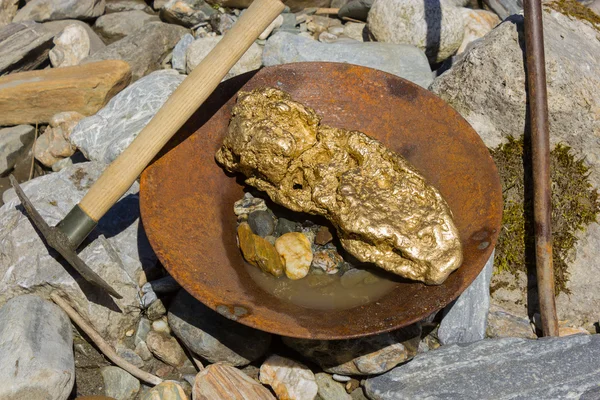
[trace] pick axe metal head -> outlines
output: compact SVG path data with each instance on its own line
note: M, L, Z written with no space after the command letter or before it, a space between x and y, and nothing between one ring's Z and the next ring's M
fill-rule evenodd
M48 225L37 211L20 186L14 176L10 175L9 179L29 217L33 224L43 236L47 244L58 252L84 279L93 284L104 289L115 298L120 299L123 297L90 268L75 252L80 243L75 242L60 228L64 228L67 217L62 221L55 228Z

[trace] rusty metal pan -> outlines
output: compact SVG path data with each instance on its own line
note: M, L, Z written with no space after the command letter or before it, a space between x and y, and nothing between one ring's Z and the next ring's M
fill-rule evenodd
M327 63L295 63L266 68L225 81L190 120L163 152L144 172L141 179L141 208L143 224L153 248L169 273L194 297L216 311L249 326L285 336L316 339L347 339L389 331L419 321L451 302L476 278L491 254L499 233L502 210L501 186L496 168L486 147L475 131L456 111L430 92L401 78L379 71L349 64ZM243 196L244 187L241 180L224 172L215 161L214 156L224 137L238 89L249 90L263 86L278 87L290 93L297 100L315 109L327 125L361 131L377 139L412 162L443 195L452 210L464 247L464 264L440 286L429 286L414 282L401 283L391 292L375 302L348 310L322 311L304 308L280 300L262 290L248 275L236 242L236 218L232 210L233 203Z

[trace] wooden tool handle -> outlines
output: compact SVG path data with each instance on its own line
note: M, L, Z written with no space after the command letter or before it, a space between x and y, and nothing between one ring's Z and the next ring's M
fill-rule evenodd
M78 205L93 221L98 221L118 200L131 186L144 169L169 140L183 125L216 88L224 77L257 38L284 9L284 4L279 0L255 0L232 28L215 47L180 85L154 117L124 152L110 164Z

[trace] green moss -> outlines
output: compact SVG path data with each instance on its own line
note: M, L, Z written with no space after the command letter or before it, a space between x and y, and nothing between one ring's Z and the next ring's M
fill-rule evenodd
M519 270L525 273L535 267L532 197L532 183L527 177L531 176L530 155L524 151L523 139L509 138L508 143L490 150L499 172L503 189L504 211L502 222L502 229L496 249L495 266L496 272L507 271L514 273ZM597 190L592 187L588 180L589 170L581 160L575 159L568 146L558 145L551 152L552 208L553 260L555 279L555 293L568 292L566 285L569 279L568 260L577 241L576 232L585 229L591 222L595 222L600 209L600 202Z
M587 21L593 25L596 29L600 31L600 16L595 13L594 11L575 0L555 0L544 5L545 7L556 11L573 18Z

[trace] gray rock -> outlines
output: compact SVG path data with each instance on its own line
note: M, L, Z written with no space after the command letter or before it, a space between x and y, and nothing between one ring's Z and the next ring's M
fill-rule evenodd
M140 383L137 378L136 378L124 370L114 366L107 366L100 369L104 384L104 394L117 400L133 400L136 396L140 389Z
M505 19L511 15L521 13L523 9L523 0L486 0L485 2L501 19Z
M0 399L67 399L72 389L75 379L72 328L68 317L57 305L32 295L23 295L11 299L0 310L0 358L2 366L0 370Z
M49 53L49 57L52 65L55 68L72 66L76 65L90 54L90 40L86 30L78 25L66 26L63 31L54 37L53 42L55 45Z
M259 331L230 320L222 316L205 306L190 295L185 290L181 290L172 301L168 315L169 324L175 335L193 352L201 356L212 363L219 362L225 362L235 366L244 366L264 355L268 349L271 341L271 335L265 332Z
M194 36L190 34L185 34L180 40L174 48L171 62L172 68L176 70L181 73L186 73L186 53L189 46L194 40Z
M534 332L532 325L528 319L513 315L497 306L491 305L488 317L488 324L486 333L488 337L493 338L512 337L516 337L532 339L537 339L537 336Z
M148 282L142 286L142 292L145 293L152 291L159 294L165 294L172 293L178 291L181 287L179 283L175 279L169 275L162 278Z
M146 338L151 329L151 323L149 319L145 318L141 318L139 321L134 338L134 344L137 345L141 342L146 340Z
M523 16L511 16L481 39L473 43L452 68L435 79L430 89L457 110L474 128L488 147L495 147L505 141L508 136L521 136L525 130L526 110L526 96L522 46ZM544 11L543 16L551 147L560 142L570 146L574 155L585 160L590 169L590 181L594 187L600 187L600 142L595 132L600 132L600 114L594 110L600 109L600 42L597 38L598 32L586 22L569 18L554 11ZM600 256L600 226L594 223L589 226L586 232L577 234L580 238L574 252L575 258L570 264L570 281L567 287L572 294L561 294L556 298L559 320L570 320L580 327L598 321L600 291L594 289L600 286L600 265L596 261Z
M147 337L146 343L149 350L158 358L168 364L177 367L182 366L187 359L184 351L178 342L174 337L154 331L150 331Z
M152 8L148 6L144 0L106 0L106 4L105 11L106 14L136 10L143 11L151 15L153 12Z
M147 309L149 308L151 304L152 304L159 299L158 298L155 292L151 290L152 291L145 292L141 300L141 305L143 309Z
M31 147L35 131L34 127L27 125L20 125L13 127L0 129L0 174L3 174L12 168L18 160L27 154Z
M471 342L481 340L485 338L487 325L487 320L490 304L490 282L493 270L494 251L478 276L464 292L452 303L443 310L444 315L438 330L438 336L439 340L442 345Z
M135 366L141 368L145 365L141 357L134 351L122 345L117 345L116 350L117 354L126 361Z
M151 15L141 10L134 10L130 11L117 12L104 15L97 19L94 25L94 29L103 39L108 44L113 43L133 33L140 29L147 23L151 21L160 21L159 17L155 15Z
M276 226L274 236L278 237L286 233L298 231L298 223L295 222L284 218L279 218Z
M31 70L36 68L47 60L49 51L53 46L52 40L55 34L40 24L31 21L22 23L12 23L0 28L0 75L15 72Z
M264 211L261 210L252 212L248 216L248 223L254 234L264 237L272 234L274 230L275 226L275 222L273 216L269 211Z
M310 360L320 365L324 372L348 375L362 375L377 374L385 372L415 356L420 339L421 328L418 323L405 328L387 333L356 339L327 341L323 340L317 340L299 339L284 337L282 342Z
M451 4L438 0L376 0L371 9L368 16L369 29L379 42L411 44L423 50L431 63L440 62L452 56L461 45L464 33L464 22L460 9Z
M363 43L349 39L339 40L335 43L321 43L310 39L284 32L279 32L268 39L263 52L263 65L268 66L294 62L313 61L345 62L381 70L398 76L411 81L423 87L427 87L432 80L431 69L423 52L414 46L388 43L379 43L373 42Z
M86 63L103 60L114 59L118 59L123 60L129 63L132 71L132 81L137 80L146 75L161 68L161 63L164 59L172 50L182 36L190 31L180 26L158 22L150 22L145 24L142 28L120 40L111 44L104 49L85 59L82 63Z
M19 4L19 0L2 0L0 3L0 28L11 23L13 19L17 12Z
M593 399L598 397L598 383L600 379L600 365L597 361L600 356L600 335L577 335L561 338L547 338L536 340L510 338L478 341L468 345L451 345L419 355L410 362L378 377L368 379L365 386L367 395L371 400L412 399L480 399L484 398L505 399L547 399L570 398Z
M214 14L211 18L211 26L213 27L213 31L221 35L223 35L229 31L233 26L237 20L237 17L229 14L223 13L225 14Z
M335 381L340 382L344 382L344 383L349 381L352 379L351 377L337 374L333 374L332 377Z
M318 386L318 394L322 400L351 400L352 398L346 391L343 384L335 381L329 374L325 373L318 373L314 375Z
M223 36L216 36L214 37L208 37L197 39L188 47L186 55L187 69L189 74L208 54L221 40ZM235 76L257 69L261 67L262 48L254 42L250 47L226 75L224 79L228 79Z
M74 25L83 28L86 32L89 38L90 46L89 54L92 55L106 47L105 43L103 41L89 25L84 22L77 20L63 20L59 21L53 21L47 22L42 24L42 26L52 32L56 35L63 31L67 26Z
M104 13L105 7L105 0L31 0L21 9L17 13L13 21L18 22L30 20L41 22L53 20L74 19L89 19L99 17Z
M167 312L166 308L163 303L162 300L158 299L151 304L146 311L146 316L152 321L154 321L163 317Z
M108 341L112 343L124 336L125 332L135 327L139 318L138 282L145 277L145 272L155 268L157 260L139 223L139 185L135 182L119 202L103 217L88 240L89 244L79 252L79 256L124 298L119 300L112 298L102 290L90 284L70 269L66 269L53 251L49 251L23 211L14 190L10 189L3 194L4 205L0 209L0 224L3 228L0 238L0 305L22 293L33 293L46 298L52 291L59 290L64 293L67 301ZM106 166L100 163L80 163L64 169L58 172L36 178L22 185L23 189L46 222L52 226L60 221L84 195Z
M170 0L160 8L160 15L162 19L168 22L181 25L187 27L192 27L202 22L206 22L210 20L211 16L218 12L203 0Z
M145 341L140 342L136 344L135 352L140 356L142 360L147 361L148 361L154 357L148 348L147 345Z
M367 21L367 17L370 10L373 4L374 0L351 0L340 8L338 12L338 18L350 18L356 20L363 21Z
M356 40L360 42L368 41L368 31L365 23L357 23L349 22L344 25L343 32L344 35L352 39Z
M278 15L259 36L258 39L261 40L266 40L273 31L273 30L281 28L284 22L284 18L283 14ZM294 29L295 27L295 15L292 14L294 19Z
M172 70L157 71L131 85L111 99L106 106L94 115L80 121L69 138L70 142L82 151L88 159L101 161L107 164L113 161L133 140L152 118L185 77Z

